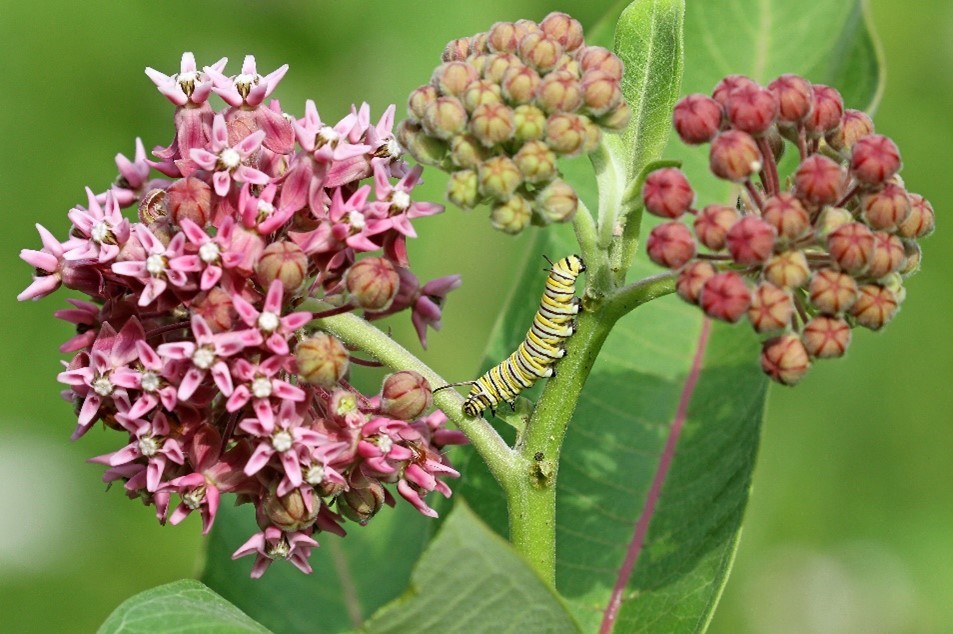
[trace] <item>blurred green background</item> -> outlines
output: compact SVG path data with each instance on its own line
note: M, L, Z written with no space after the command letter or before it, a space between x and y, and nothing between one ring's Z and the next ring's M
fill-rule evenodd
M206 64L226 54L235 73L244 53L255 53L262 73L288 62L292 66L277 93L287 111L301 113L305 98L314 98L325 121L342 117L353 100L370 102L375 116L426 80L447 40L481 30L500 19L541 18L550 10L567 10L590 25L609 2L561 2L538 0L485 0L480 3L279 1L52 2L37 4L1 0L0 5L0 140L0 201L9 231L2 237L0 293L4 316L1 397L8 404L0 420L0 631L92 631L121 600L154 585L196 574L201 548L199 524L191 519L178 528L158 526L150 511L114 490L104 495L100 467L83 463L87 458L116 449L115 435L93 431L76 444L69 441L75 418L57 395L58 347L70 330L50 315L64 304L63 293L38 303L17 304L13 297L29 283L30 269L16 257L21 247L37 248L36 221L65 237L68 208L85 200L85 184L100 192L115 176L114 153L132 155L136 135L149 147L170 141L172 108L141 71L150 65L171 75L186 49ZM924 242L924 271L910 281L903 313L882 334L858 333L847 359L817 367L796 390L772 388L750 507L735 568L712 627L715 632L953 632L953 350L947 324L952 307L953 234L946 219L953 202L949 165L940 152L953 138L953 4L949 0L871 1L873 18L882 40L889 77L875 123L901 145L908 187L926 195L936 207L940 232ZM424 279L461 271L467 281L446 306L443 333L432 334L425 358L448 378L472 377L500 301L507 263L518 254L522 243L491 231L482 212L451 212L417 224L421 239L410 245L412 260ZM444 180L433 173L426 194L439 201ZM395 337L410 343L410 329L403 318L394 324Z

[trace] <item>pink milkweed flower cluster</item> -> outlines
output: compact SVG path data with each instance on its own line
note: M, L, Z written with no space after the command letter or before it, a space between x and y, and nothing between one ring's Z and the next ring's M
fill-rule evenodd
M74 440L98 422L122 435L115 451L91 460L108 467L103 480L122 484L128 496L154 506L159 522L177 524L194 511L201 515L206 534L212 526L223 492L254 505L260 530L234 556L256 554L252 577L260 577L273 559L286 558L305 573L316 532L344 534L344 518L366 524L384 504L395 504L389 485L425 515L436 515L424 498L430 492L451 493L441 478L458 476L441 451L445 446L465 442L461 433L445 429L446 417L430 413L430 388L420 375L392 374L379 395L364 395L345 382L349 354L339 340L309 325L321 307L333 313L362 308L369 319L409 308L423 343L427 326L439 327L443 298L461 282L456 275L421 284L409 268L405 239L415 236L413 221L443 211L440 205L411 199L422 170L406 165L392 133L394 106L373 124L367 103L355 108L336 124L323 123L313 102L307 101L302 119L285 112L271 96L288 66L262 76L248 55L238 76L225 76L225 58L200 70L191 53L185 53L178 73L145 72L175 107L175 134L167 147L155 147L150 160L140 139L133 159L117 155L119 177L109 189L98 194L87 187L86 204L69 210L70 230L64 242L38 224L42 249L21 251L21 258L35 268L34 280L18 299L39 299L62 286L88 295L55 315L76 325L77 332L60 350L75 354L58 377L77 414ZM208 101L215 94L226 104L218 111ZM131 205L139 211L133 219L122 214Z

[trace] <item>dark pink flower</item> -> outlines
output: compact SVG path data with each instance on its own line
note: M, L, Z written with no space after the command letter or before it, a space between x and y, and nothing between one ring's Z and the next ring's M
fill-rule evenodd
M184 287L189 284L188 270L172 264L183 254L186 240L185 234L178 232L166 246L144 225L136 224L133 230L145 252L143 260L136 259L112 263L111 270L117 274L138 279L145 286L138 300L139 306L147 306L156 300L166 289L170 283L176 287Z
M262 186L269 182L269 176L263 172L246 164L250 157L258 151L266 135L266 131L260 130L251 133L234 146L229 145L227 127L223 116L219 114L214 117L212 125L212 135L210 141L211 151L199 148L192 148L189 152L189 156L196 165L213 173L212 178L215 193L222 197L229 193L232 181L239 183L249 183Z
M308 561L312 548L317 547L318 543L310 536L310 530L286 533L274 526L270 526L264 530L253 535L249 540L233 553L232 559L236 559L256 552L256 559L251 572L251 577L256 579L261 577L274 559L286 559L305 574L313 571Z
M130 222L122 217L119 206L111 190L105 194L105 207L101 206L91 189L86 188L90 208L75 207L67 214L73 224L72 237L61 245L65 251L63 258L68 261L89 260L105 263L115 259L122 245L130 238Z

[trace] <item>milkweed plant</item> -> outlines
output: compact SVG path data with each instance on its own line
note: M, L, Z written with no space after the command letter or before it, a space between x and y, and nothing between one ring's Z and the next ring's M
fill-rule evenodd
M880 330L896 315L921 261L920 240L934 229L934 210L900 178L901 151L864 110L827 81L786 71L761 80L730 73L704 93L682 88L682 3L639 0L617 17L613 47L606 24L587 37L580 22L564 13L490 25L486 32L449 41L430 77L410 93L405 107L358 104L345 113L319 115L319 103L289 104L278 100L288 66L260 71L252 54L239 67L183 53L179 69L145 71L170 106L172 134L149 152L138 138L133 156L116 155L117 180L95 186L67 213L68 227L38 227L41 247L20 252L35 274L19 300L40 299L63 287L79 293L54 315L75 326L58 379L75 414L74 441L102 427L114 440L115 451L89 460L104 467L103 480L151 508L161 524L177 525L194 513L209 534L226 504L242 505L256 526L227 547L238 562L214 562L224 573L204 577L211 587L270 627L289 631L292 622L228 585L237 574L267 578L281 559L310 574L320 546L366 529L405 502L440 526L409 577L413 593L379 598L366 631L396 630L428 613L433 631L453 631L453 601L473 601L483 624L532 631L661 629L685 619L705 626L725 580L746 497L766 381L793 386L815 365L845 354L855 328ZM488 355L484 377L441 377L440 360L416 355L374 323L397 312L410 316L422 348L440 326L443 307L467 276L446 253L447 276L423 281L413 270L408 245L421 223L453 223L460 210L488 210L489 230L532 234L531 254L552 257L550 279L532 265ZM632 361L609 340L617 328L628 336L652 338L676 328L689 344L654 341L654 353ZM378 391L362 389L349 381L353 364L385 368ZM417 187L425 176L446 183L446 204L422 199ZM607 454L585 454L594 443L614 446ZM711 506L719 494L734 500L726 507ZM681 143L664 148L671 128ZM195 601L225 601L209 592ZM523 393L542 378L546 388ZM473 335L444 331L448 339Z

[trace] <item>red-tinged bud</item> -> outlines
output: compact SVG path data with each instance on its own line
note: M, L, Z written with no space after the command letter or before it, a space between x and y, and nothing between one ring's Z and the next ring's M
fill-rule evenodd
M515 129L514 111L503 104L484 104L479 106L474 110L470 123L470 129L474 136L486 147L491 147L508 140L513 136Z
M713 251L718 251L726 247L726 237L730 229L740 218L740 214L736 208L724 205L712 204L699 211L694 223L695 234L699 242Z
M906 219L898 226L898 233L901 237L908 238L921 238L931 234L935 227L935 213L931 204L919 194L909 193L908 195L910 202L910 212Z
M522 174L525 181L531 183L540 183L550 181L556 174L556 155L543 141L534 140L525 143L513 157L514 161Z
M298 343L295 350L295 354L298 370L298 375L309 384L327 388L333 387L343 378L347 371L349 357L348 352L341 341L327 333L317 332L313 336Z
M679 268L688 262L695 254L695 242L688 227L680 222L672 221L660 224L653 228L647 240L647 252L652 261L662 266L672 269Z
M721 104L710 97L697 93L682 98L676 105L673 111L673 124L676 131L683 142L690 145L706 143L712 140L719 130L724 116L724 112Z
M508 200L523 181L522 173L514 161L507 156L494 156L483 162L478 168L479 184L479 191L482 195L494 198L498 200Z
M307 493L302 493L302 488L296 488L283 496L279 496L270 486L261 503L262 510L272 524L288 532L304 530L314 524L321 507L320 500L317 499L313 490L307 489Z
M796 124L805 118L811 111L813 101L811 84L805 78L792 74L783 74L768 85L768 89L773 93L779 103L779 121L788 124Z
M856 143L860 139L873 133L874 125L870 117L864 112L852 109L847 109L842 116L840 124L837 129L827 135L826 140L831 147L839 151L849 151Z
M341 514L364 527L382 507L385 499L385 492L383 487L379 482L362 477L364 487L359 488L353 484L338 498L337 509Z
M516 36L516 26L511 22L495 22L487 33L487 47L491 52L502 53L515 53L518 45L518 40Z
M441 95L461 97L470 83L478 79L477 71L469 64L463 61L455 61L442 64L435 69L431 78L431 84L437 88Z
M256 278L263 288L268 288L273 280L280 280L285 290L285 298L294 294L300 289L308 275L308 257L297 244L289 241L281 240L270 244L264 249L256 267Z
M786 145L784 140L777 127L770 127L762 136L767 143L775 160L775 163L779 163L785 152Z
M754 290L751 296L751 303L747 313L748 319L755 331L762 334L773 334L784 330L790 326L794 310L794 304L790 292L769 282L761 282Z
M551 12L540 22L539 26L542 32L551 38L556 40L566 51L574 51L582 45L584 40L583 29L579 21L565 13L559 12Z
M441 139L446 140L465 129L467 122L467 113L461 101L454 96L440 96L426 108L422 122L424 128L431 134Z
M766 262L773 252L777 236L775 228L757 216L745 216L733 225L729 230L726 236L726 243L733 260L738 264L747 265L757 265Z
M576 78L580 78L583 74L581 67L579 63L574 56L568 53L564 53L551 73L562 71L570 73Z
M523 142L540 139L544 137L547 117L543 111L534 105L525 104L517 107L514 111L514 120L515 126L514 139Z
M189 307L190 314L201 316L214 332L224 332L231 329L237 316L237 311L235 310L230 294L216 285L206 293L198 294Z
M729 75L718 82L712 92L712 96L719 104L724 105L731 93L740 88L758 87L758 84L746 76L740 75Z
M582 89L578 78L568 71L555 71L546 75L539 84L535 103L547 113L564 112L572 112L578 109L583 103Z
M774 123L778 115L778 101L771 91L756 85L740 87L730 92L724 103L725 112L732 127L753 135L760 135L769 129Z
M473 135L461 134L453 137L450 141L450 158L452 163L457 166L463 168L477 168L481 162L486 159L488 153L485 148Z
M411 371L399 371L386 377L383 382L381 394L381 412L391 418L407 421L413 421L429 409L432 403L432 390L427 380L417 372Z
M813 274L808 287L808 294L810 301L819 311L829 314L839 314L849 309L856 302L858 287L856 281L850 275L831 269L820 269Z
M510 68L519 67L524 65L515 54L502 53L488 55L485 59L484 65L482 69L482 76L488 81L495 84L499 84L506 73Z
M763 272L764 279L779 287L794 289L803 286L807 281L810 275L810 271L807 259L803 251L797 250L789 250L770 257L764 267Z
M504 75L501 84L502 94L510 104L515 105L527 104L536 97L540 89L541 79L538 72L527 66L509 68Z
M166 199L167 195L166 190L157 188L146 192L141 198L138 205L138 213L139 221L151 229L152 226L162 221L168 220L169 212Z
M839 164L827 157L816 153L803 160L795 173L795 189L797 197L808 206L816 207L835 204L843 195L847 180L845 171Z
M775 196L771 196L765 199L762 205L762 218L775 229L780 237L794 242L804 236L810 228L810 216L798 199L788 192L783 192Z
M832 259L841 270L853 275L861 274L865 271L873 251L874 239L872 231L862 223L852 222L840 227L827 236L827 247Z
M509 234L518 234L529 225L532 217L532 211L530 202L520 194L513 196L508 200L493 207L490 218L491 225L495 228Z
M303 480L313 487L318 496L326 498L335 498L342 493L346 488L346 484L332 480L326 477L327 474L324 466L320 464L313 464L302 472Z
M922 253L921 248L915 240L908 239L903 241L905 249L905 260L899 272L905 278L910 276L919 271L922 258Z
M647 211L657 216L674 219L679 217L691 208L695 195L688 180L682 171L676 168L662 168L652 172L646 177L642 190L642 198Z
M911 205L906 191L902 186L892 183L887 183L884 188L876 192L864 195L861 201L861 209L864 220L873 228L888 231L895 231L899 226L910 215Z
M906 289L903 283L903 278L898 272L894 272L878 280L877 283L885 288L894 294L898 307L905 301L906 295Z
M877 186L885 182L898 172L901 166L901 158L896 144L888 137L882 135L872 134L858 140L852 148L850 168L851 173L856 180L869 186Z
M601 142L602 132L601 128L588 117L583 116L583 121L585 128L585 135L581 152L584 154L588 154L596 150Z
M397 130L397 139L401 146L406 150L419 162L426 165L438 165L445 159L448 149L447 144L442 140L429 136L420 125L413 123L409 119L401 122Z
M820 84L814 84L812 88L812 110L804 120L805 128L808 135L815 138L824 136L834 131L840 123L844 111L843 100L839 92L832 87Z
M448 43L444 49L441 56L442 61L446 62L455 61L465 61L470 53L470 38L463 37L453 40Z
M360 308L372 311L383 311L389 308L399 288L399 276L393 264L388 259L377 257L369 257L359 261L350 267L345 275L345 285L350 295L350 302Z
M797 335L793 334L788 334L770 339L763 344L761 356L761 366L763 371L773 380L784 385L792 386L798 383L810 368L810 358L805 347Z
M517 41L521 40L526 35L530 33L542 33L542 31L537 23L528 19L519 19L514 24L516 31L516 35Z
M710 169L718 177L734 182L742 182L761 169L762 165L762 155L754 139L747 133L736 130L729 130L719 134L712 140L710 150Z
M408 114L415 123L420 123L423 119L427 109L439 96L437 89L432 85L429 84L418 88L411 93L408 99Z
M713 276L718 272L710 262L704 260L696 260L688 263L680 270L676 282L676 291L685 301L696 305L703 285Z
M736 322L746 314L751 302L751 293L742 276L733 271L726 271L715 274L703 284L699 297L699 305L708 316L732 323Z
M840 207L825 207L819 214L815 223L815 229L814 236L818 244L824 245L828 237L832 232L849 223L853 222L854 218L850 211Z
M454 204L464 209L472 209L479 201L477 171L470 169L466 169L451 173L448 183L447 194L448 200Z
M519 40L518 49L520 59L527 65L542 73L546 73L554 69L565 51L556 39L541 32L527 34Z
M500 85L496 84L484 79L477 79L468 85L463 94L462 98L465 109L471 114L480 106L486 104L503 104L502 91Z
M586 73L582 78L581 88L584 106L589 113L597 117L607 114L621 103L623 99L620 83L606 73L599 71Z
M545 141L557 154L571 156L578 154L582 151L587 137L589 119L582 115L567 113L559 113L548 116L545 129Z
M211 202L212 194L211 187L199 178L191 176L177 180L169 186L166 196L166 206L173 222L177 225L184 219L190 220L199 226L204 227L211 218Z
M632 112L628 104L623 100L615 109L600 117L598 121L600 126L610 131L620 131L626 128L631 118Z
M584 74L593 71L600 71L604 72L617 81L621 81L623 73L623 65L621 60L613 53L608 49L598 46L586 46L577 50L576 57Z
M867 275L872 278L879 279L902 268L905 258L905 250L902 240L898 237L885 232L878 231L873 233L874 240L872 253L868 263Z
M572 219L578 209L578 197L574 189L567 183L560 179L555 179L536 194L533 205L533 209L546 223L553 222L566 222Z
M808 321L805 325L801 334L801 340L811 357L818 358L838 358L844 355L851 339L851 329L848 323L842 319L828 315L818 315Z
M238 227L233 231L231 243L231 251L242 254L242 259L235 264L235 268L247 276L251 276L264 250L265 242L263 238L255 231L251 231L242 227Z
M872 330L879 330L889 322L896 313L899 307L899 301L895 292L878 284L868 284L860 287L858 291L858 298L850 310L850 314L854 317L858 324Z
M488 36L486 32L481 32L470 37L470 49L469 51L470 55L477 56L484 55L490 53L488 42Z

